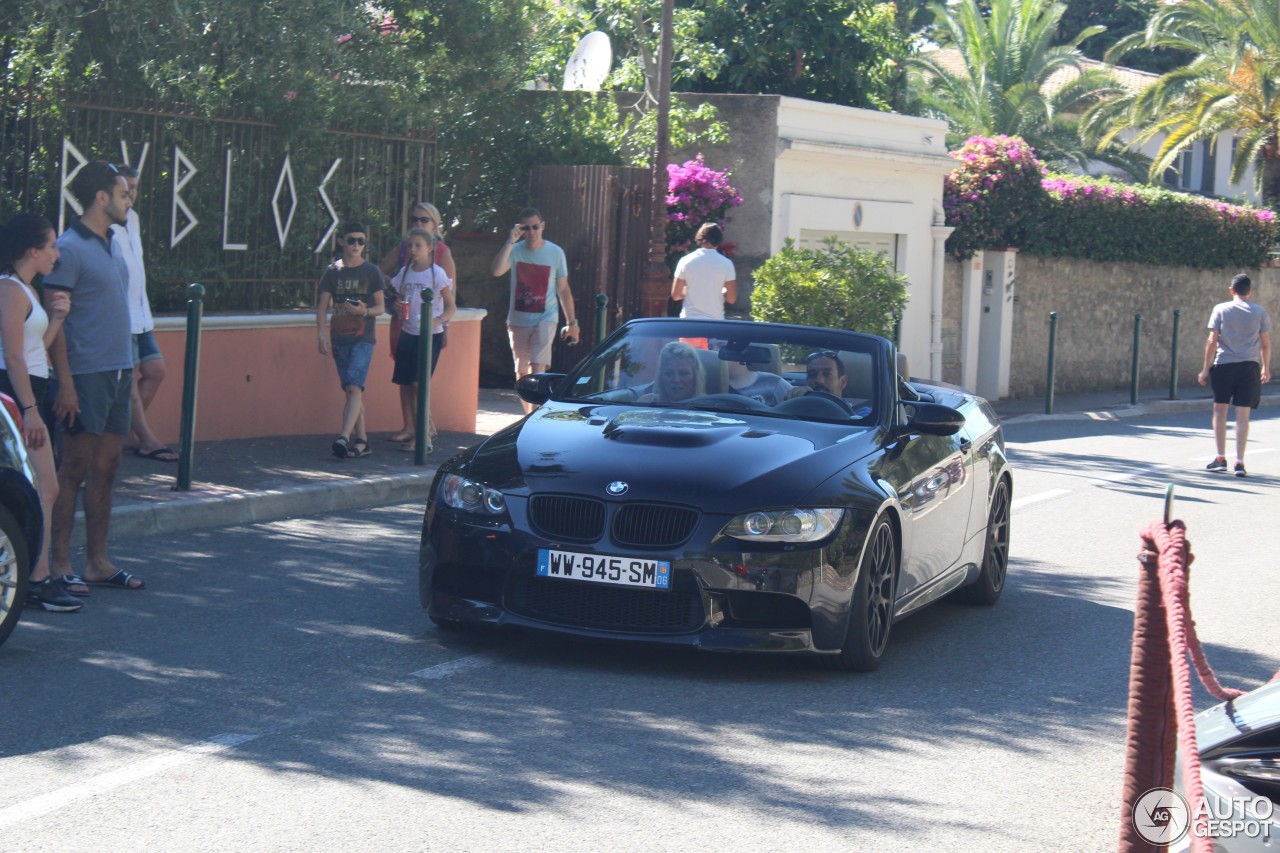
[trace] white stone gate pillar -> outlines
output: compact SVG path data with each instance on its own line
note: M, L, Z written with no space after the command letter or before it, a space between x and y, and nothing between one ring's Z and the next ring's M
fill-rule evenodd
M982 253L977 253L964 264L962 275L962 293L960 343L961 385L968 390L977 391L979 368L979 345L981 337L982 301L985 268Z
M1006 397L1009 391L1016 260L1016 249L985 252L982 294L979 351L979 369L975 389L978 394L991 400L996 400Z

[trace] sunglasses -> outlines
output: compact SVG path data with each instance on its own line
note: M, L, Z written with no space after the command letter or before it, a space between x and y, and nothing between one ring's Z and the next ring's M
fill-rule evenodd
M428 216L429 217L410 217L410 221L414 223L426 224L435 222L432 218Z
M526 232L531 231L535 231L541 229L542 225L540 224L524 224L519 226L519 229Z
M839 360L839 356L837 352L829 350L822 351L816 351L808 355L805 360L807 363L819 358L828 358L838 362Z
M360 245L362 246L366 244L366 238L360 237L345 237L344 242L350 246Z

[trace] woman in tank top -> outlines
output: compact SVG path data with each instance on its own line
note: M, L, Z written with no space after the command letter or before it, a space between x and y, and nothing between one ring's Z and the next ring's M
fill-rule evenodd
M26 606L52 611L69 612L80 609L82 603L66 591L65 584L49 576L48 546L53 505L59 491L51 445L52 418L46 400L50 369L47 348L58 333L70 308L70 295L65 292L50 292L48 313L32 288L36 276L50 273L58 259L54 229L43 216L22 213L0 228L0 391L13 398L21 410L23 437L36 471L44 517L44 546L31 573Z

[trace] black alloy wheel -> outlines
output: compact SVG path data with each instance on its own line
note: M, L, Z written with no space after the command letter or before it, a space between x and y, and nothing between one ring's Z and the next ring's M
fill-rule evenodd
M982 566L978 579L973 583L956 591L957 600L967 603L986 606L992 606L998 602L1006 582L1009 556L1011 500L1009 482L1001 478L992 497Z
M836 669L855 672L868 672L877 669L887 648L893 620L895 595L898 572L898 547L892 526L887 517L881 516L876 520L864 551L855 586L845 642L839 654L828 659Z
M4 642L13 630L19 620L26 598L29 574L31 569L27 543L20 522L7 510L0 506L0 645Z

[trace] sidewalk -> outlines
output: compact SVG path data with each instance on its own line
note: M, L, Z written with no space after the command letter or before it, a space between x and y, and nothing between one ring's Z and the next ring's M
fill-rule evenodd
M173 491L178 464L157 462L127 454L121 459L111 523L111 538L145 536L197 528L249 523L340 510L425 500L437 466L447 458L522 417L521 403L513 390L480 389L477 434L440 432L426 466L415 467L412 454L385 440L389 432L371 434L372 455L361 459L338 460L329 454L332 433L303 436L196 442L191 492ZM1001 401L994 406L1007 424L1051 419L1109 419L1187 411L1205 411L1207 428L1211 399L1208 389L1193 386L1179 390L1179 400L1167 400L1167 388L1142 394L1139 405L1130 407L1128 390L1056 395L1053 415L1044 415L1044 398ZM1280 394L1264 395L1262 406L1280 405ZM83 544L83 521L77 527L72 544Z

